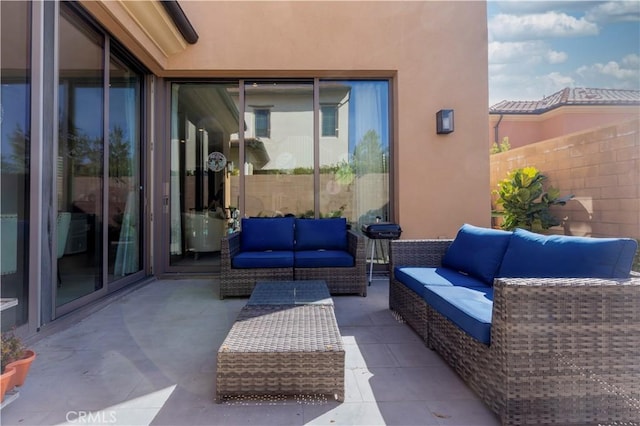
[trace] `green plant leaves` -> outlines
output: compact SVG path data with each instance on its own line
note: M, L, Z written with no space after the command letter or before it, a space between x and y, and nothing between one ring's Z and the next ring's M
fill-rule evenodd
M512 230L518 227L534 231L540 231L560 224L559 220L550 213L549 209L550 205L565 205L574 195L569 195L559 198L560 190L550 187L545 191L543 183L547 178L534 167L524 167L510 172L498 185L498 190L494 191L498 196L497 204L502 205L503 211L492 212L496 216L501 216L503 220L501 227L506 230Z

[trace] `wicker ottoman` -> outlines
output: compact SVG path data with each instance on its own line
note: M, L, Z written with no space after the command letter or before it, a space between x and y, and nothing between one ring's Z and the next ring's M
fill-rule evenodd
M249 305L243 308L217 354L216 401L220 402L229 396L250 395L302 395L331 394L339 401L344 401L344 372L345 352L332 305L306 304L302 305Z

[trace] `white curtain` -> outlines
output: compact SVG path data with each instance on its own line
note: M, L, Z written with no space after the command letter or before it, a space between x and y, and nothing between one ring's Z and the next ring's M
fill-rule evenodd
M172 127L170 176L170 254L174 255L178 255L182 254L182 236L181 221L180 196L180 166L179 162L180 156L180 141L178 132L179 126L178 120L182 119L178 113L178 85L173 85L173 89L172 97L173 101L172 108Z
M356 82L350 81L351 91L349 101L349 149L352 154L356 145L362 141L366 133L372 130L379 136L383 155L388 155L389 137L388 83L384 81L368 81ZM354 192L354 214L358 221L358 229L364 224L375 222L376 216L380 216L384 220L388 219L389 183L388 184L388 170L384 173L369 173L358 177L355 182L356 188ZM380 158L380 162L384 162L386 158Z
M137 191L132 190L128 193L126 205L121 226L119 241L117 248L114 272L114 276L124 276L138 271L139 267L138 260L139 247L138 242L138 212L139 212Z
M129 141L129 165L130 175L116 178L116 182L109 183L128 187L127 197L121 225L115 260L114 271L114 276L123 276L139 271L139 217L140 213L139 204L139 178L140 174L138 157L139 150L139 141L138 122L136 118L137 104L137 78L135 74L131 74L130 84L123 89L123 93L126 122L123 131L123 139Z

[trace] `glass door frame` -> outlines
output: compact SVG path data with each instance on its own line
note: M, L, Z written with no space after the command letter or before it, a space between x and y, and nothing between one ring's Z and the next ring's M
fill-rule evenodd
M205 84L228 83L233 82L238 84L238 109L241 118L247 110L244 87L247 82L280 82L284 84L294 82L310 82L313 86L313 132L314 144L313 151L314 210L317 217L320 210L320 195L319 191L320 173L320 94L322 82L346 80L361 81L387 81L387 98L388 154L393 160L394 142L394 78L387 76L375 77L341 76L332 78L324 77L275 78L257 77L233 79L203 78L194 79L184 78L157 79L155 106L162 112L157 116L164 119L158 121L154 127L158 142L153 153L154 170L153 177L155 184L152 204L153 216L153 231L154 239L152 251L153 274L159 278L173 278L179 273L196 277L204 275L208 278L216 275L218 271L212 271L210 267L196 266L171 265L170 259L171 229L170 207L171 199L170 166L171 158L172 88L174 84L200 83ZM395 209L393 162L389 162L390 167L387 171L388 209L389 220L394 221ZM245 173L243 165L239 164L234 166L239 169L239 193L238 208L242 215L246 212ZM241 119L238 124L239 158L245 159L244 132L245 120Z

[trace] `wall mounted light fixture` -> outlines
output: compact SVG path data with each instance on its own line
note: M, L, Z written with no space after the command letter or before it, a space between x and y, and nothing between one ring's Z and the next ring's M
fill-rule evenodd
M443 109L438 111L436 115L437 134L446 134L450 133L454 131L454 109Z

